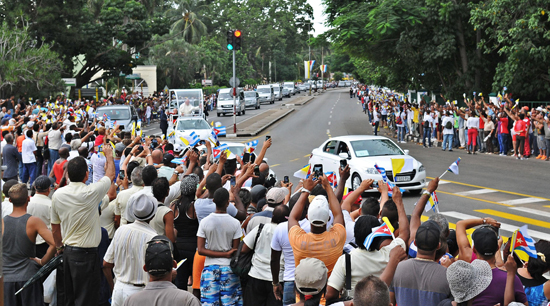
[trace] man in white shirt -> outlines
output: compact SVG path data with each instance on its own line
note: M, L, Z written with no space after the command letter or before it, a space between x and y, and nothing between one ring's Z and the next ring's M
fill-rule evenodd
M63 252L64 256L63 266L64 272L65 295L66 303L74 306L87 305L99 305L100 287L100 261L98 249L101 239L101 229L99 219L99 207L115 178L115 169L112 148L106 145L104 151L106 158L106 176L96 183L89 185L84 185L88 177L87 165L85 159L79 156L67 162L67 171L70 181L68 185L57 190L52 197L52 204L51 217L52 231L58 252Z
M106 158L104 152L98 152L98 147L96 147L96 153L93 153L90 159L93 169L93 183L95 183L99 181L103 176L104 178L105 170ZM102 146L103 149L106 146Z
M432 147L431 134L432 129L434 126L434 122L433 113L427 112L424 114L423 123L422 121L423 127L423 145L426 149L427 148L426 141L427 138L428 140L429 147Z
M191 115L194 110L198 110L199 108L192 105L190 103L189 99L186 99L184 103L180 106L179 111L180 115L182 116Z
M50 192L51 182L50 178L44 175L40 175L42 176L37 177L33 184L33 187L36 191L35 195L30 198L27 209L27 213L33 216L41 219L47 226L50 231L51 229L51 199L48 197ZM40 258L45 255L49 246L43 238L37 235L36 244L36 254L38 258Z
M448 146L449 153L450 152L454 151L452 149L454 134L454 129L453 131L454 123L454 117L451 115L446 111L445 112L444 110L442 119L443 137L442 149L444 152Z
M134 223L121 227L115 234L112 242L106 252L103 263L103 267L104 273L111 288L113 293L111 306L121 306L128 297L134 293L143 290L148 281L147 273L142 269L145 261L145 252L147 243L158 234L153 230L149 224L157 212L156 200L152 197L142 193L136 200L133 209L133 214L135 219ZM116 282L114 285L111 270L112 268L116 278Z
M148 104L146 108L145 114L147 121L147 125L150 125L151 117L152 113L152 109L150 105Z
M124 215L129 198L134 194L140 191L144 188L142 177L142 173L143 167L135 167L132 171L130 175L132 186L131 188L119 192L115 200L115 224L124 225L128 223Z
M376 136L378 135L378 131L380 120L380 114L378 111L378 107L375 107L373 111L373 117L374 135Z
M50 173L53 167L54 162L59 159L59 155L58 151L61 146L63 142L63 138L62 131L66 128L64 127L59 128L59 123L52 124L52 130L48 134L48 146L50 153L50 158L48 164L48 168L47 173Z
M32 139L33 135L32 128L25 131L26 136L22 143L22 159L23 167L22 182L26 184L28 180L31 187L35 179L37 171L36 170L36 156L35 156L37 149L34 140Z

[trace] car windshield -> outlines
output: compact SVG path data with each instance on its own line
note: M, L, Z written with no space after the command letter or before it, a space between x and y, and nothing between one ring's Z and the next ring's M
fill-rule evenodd
M248 91L250 92L245 92L245 97L256 97L256 93L252 91Z
M230 152L237 156L242 156L245 147L243 146L229 146L228 149Z
M127 109L99 109L96 114L97 118L103 118L104 114L112 120L129 120L131 116L130 115L130 111Z
M386 139L374 139L370 140L351 141L351 145L355 154L357 158L366 157L378 156L395 155L404 155L403 151L398 147L390 140Z
M189 89L185 90L172 90L170 94L171 101L170 102L170 107L173 108L177 106L178 107L186 101L186 99L189 99L191 105L195 106L199 106L201 102L202 96L202 92L201 90L193 89Z
M262 93L270 93L271 89L270 91L270 88L259 88L258 87L257 92Z
M201 119L196 119L198 120L182 120L178 121L176 130L180 131L189 130L195 130L210 129L210 128L209 124L205 121Z
M221 100L232 100L232 95L231 97L230 93L226 92L224 93L220 93L218 99Z
M285 84L284 87L287 88L292 88L295 86L292 84Z

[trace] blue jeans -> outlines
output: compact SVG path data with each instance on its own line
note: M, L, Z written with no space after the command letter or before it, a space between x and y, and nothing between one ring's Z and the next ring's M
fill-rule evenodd
M376 136L378 135L379 121L375 121L374 130L374 135Z
M398 141L404 141L405 130L405 126L401 127L398 126L397 129L398 127Z
M430 147L432 146L431 139L431 128L423 128L423 145L426 146L426 139L428 139L428 142Z
M49 175L53 167L54 162L58 159L59 159L59 155L58 150L49 149L50 155L49 161L48 162L48 166L47 175Z
M20 159L18 166L18 171L20 180L23 181L23 171L24 171L22 159L22 155L23 154L19 153L18 152Z
M450 150L452 150L452 147L454 135L452 134L444 134L443 137L442 149L444 150L447 148Z
M36 162L32 162L34 163L25 163L23 164L22 181L24 183L28 183L26 182L30 179L29 183L32 187L32 185L36 177Z
M285 281L283 285L284 289L283 290L283 300L282 304L285 305L291 305L296 303L296 298L295 285L294 281Z
M502 133L498 135L499 143L499 148L500 154L507 154L508 150L507 147L508 149L507 141L508 143L508 134L504 134Z

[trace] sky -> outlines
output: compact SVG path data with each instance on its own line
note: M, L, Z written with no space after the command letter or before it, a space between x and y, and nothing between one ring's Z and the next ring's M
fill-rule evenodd
M323 0L308 0L307 2L313 7L314 13L314 23L315 23L313 27L315 31L312 34L316 36L323 33L329 29L324 25L324 24L326 20L326 16L323 15L324 7L322 1Z

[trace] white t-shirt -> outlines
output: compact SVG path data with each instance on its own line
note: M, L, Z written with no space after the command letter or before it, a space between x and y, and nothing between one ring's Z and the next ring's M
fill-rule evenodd
M36 158L33 152L37 150L35 143L32 139L28 138L27 138L23 140L22 145L22 162L25 164L33 163L36 162Z
M426 121L430 123L430 127L434 127L434 119L429 113L425 113L423 120L423 122L427 122Z
M212 213L201 221L198 228L197 237L205 238L208 242L207 248L213 251L226 252L232 249L233 240L241 238L242 234L240 222L228 214L226 213ZM230 258L218 258L206 257L204 266L214 265L229 266L230 264Z
M95 183L99 181L105 174L105 167L106 159L103 155L98 153L94 153L91 157L90 159L92 164L93 170L93 183Z
M383 103L381 109L381 115L387 115L387 107L388 107L387 103Z
M442 120L443 134L445 135L450 134L454 134L452 126L453 128L454 124L454 118L451 116L444 116ZM447 122L450 122L452 127L449 129L446 128Z
M468 129L473 128L479 129L479 118L475 117L469 117L467 120L467 127Z
M291 246L289 241L288 232L288 222L285 222L278 224L274 231L273 236L271 243L271 247L273 250L282 252L284 260L284 272L283 281L294 281L295 277L295 265L294 254ZM304 219L298 222L300 226L305 232L309 233L311 225L308 219Z
M375 109L373 112L373 120L374 122L378 122L380 120L379 115L379 114Z
M252 260L252 266L248 276L258 279L273 282L270 265L271 257L271 243L274 232L278 225L274 223L266 223L262 229L256 245L254 243L259 227L259 225L255 227L247 234L243 240L244 242L250 249L254 249L254 254Z
M399 116L401 119L401 124L398 124L396 123L397 128L398 127L404 127L405 125L406 120L406 116L405 112L401 112L400 111Z

